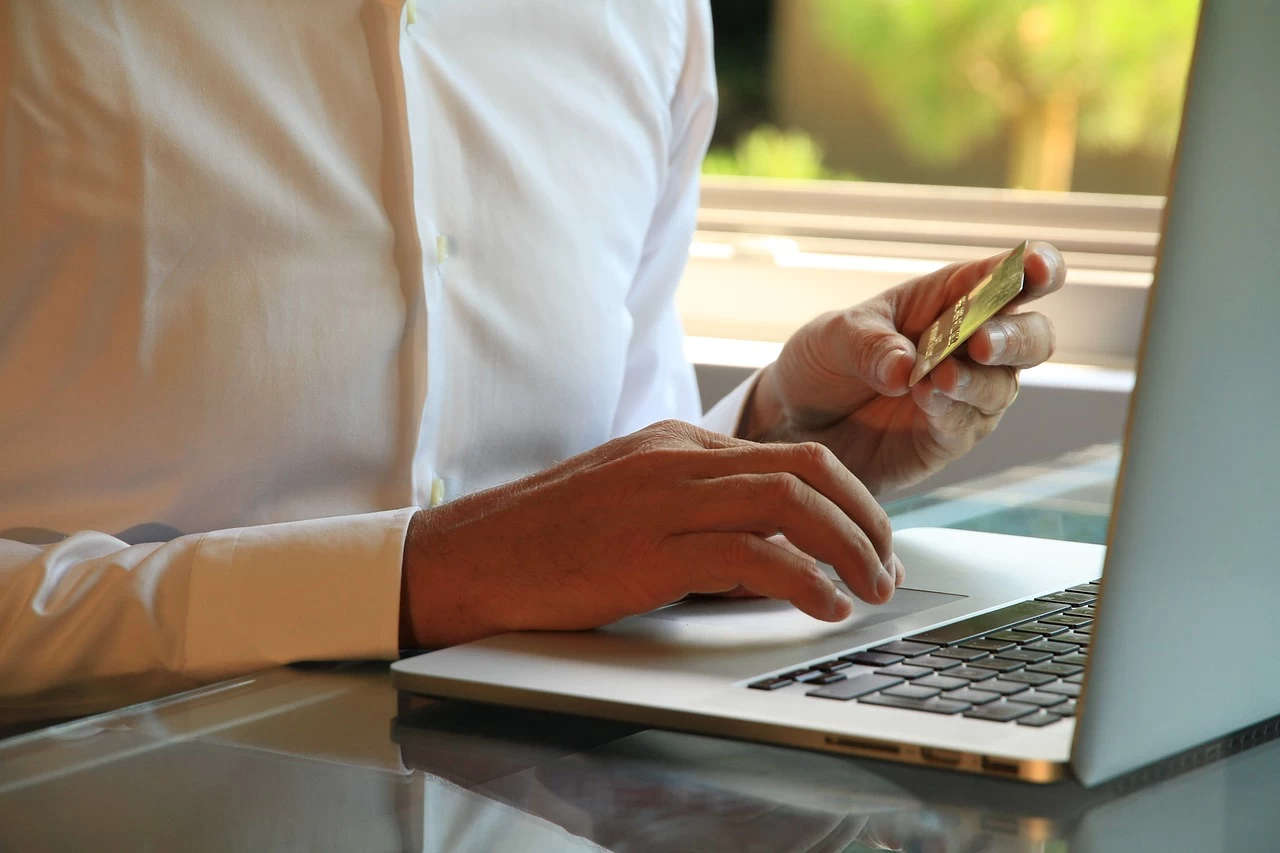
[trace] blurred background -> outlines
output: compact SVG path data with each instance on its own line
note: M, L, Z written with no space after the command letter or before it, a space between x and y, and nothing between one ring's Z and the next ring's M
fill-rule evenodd
M850 180L1155 195L1165 192L1199 3L1192 0L712 0L721 114L704 173L784 179Z
M1005 251L1024 239L1050 240L1064 253L1069 269L1067 288L1035 305L1054 321L1060 342L1053 363L1024 374L1023 393L992 441L923 489L1121 438L1174 153L1199 4L1193 0L711 0L720 104L717 128L703 167L703 195L690 263L677 297L707 406L771 359L795 328L820 313L847 307L903 280L951 263Z

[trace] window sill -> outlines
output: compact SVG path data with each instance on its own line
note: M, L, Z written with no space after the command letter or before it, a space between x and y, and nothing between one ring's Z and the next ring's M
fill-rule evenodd
M1062 251L1069 267L1066 287L1035 304L1053 320L1060 340L1055 362L1124 370L1134 362L1146 304L1163 200L1158 198L831 182L782 182L708 177L705 182L698 228L677 302L687 332L694 337L781 343L802 324L824 312L854 305L898 283L953 262L980 258L1006 249L1020 238L1050 239Z

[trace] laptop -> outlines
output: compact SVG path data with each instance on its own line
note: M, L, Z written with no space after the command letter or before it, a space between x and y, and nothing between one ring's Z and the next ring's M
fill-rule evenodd
M1171 190L1147 315L1108 544L1099 546L945 529L911 529L894 535L911 584L879 608L863 604L842 624L818 623L781 602L763 600L687 601L590 632L508 634L400 661L391 668L397 688L428 695L586 715L638 724L924 765L1043 784L1072 773L1088 787L1137 771L1210 758L1280 734L1280 676L1272 669L1273 649L1280 647L1280 525L1280 382L1274 370L1280 297L1275 247L1280 238L1280 113L1269 102L1280 86L1280 56L1270 42L1280 27L1280 4L1206 3L1202 9Z

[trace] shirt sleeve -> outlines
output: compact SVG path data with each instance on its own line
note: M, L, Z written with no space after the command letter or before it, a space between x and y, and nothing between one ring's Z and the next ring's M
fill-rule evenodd
M626 300L633 324L623 388L613 427L614 435L625 435L666 417L699 423L701 410L694 372L683 351L683 331L673 297L686 264L697 215L701 164L714 126L717 103L710 11L706 0L687 0L677 23L677 68L672 99L667 171L664 188L653 213L638 267Z
M83 531L44 547L0 539L0 719L83 714L205 682L300 660L394 658L398 652L400 576L406 530L415 508L394 511L275 524L184 536L167 543L130 545L103 533Z

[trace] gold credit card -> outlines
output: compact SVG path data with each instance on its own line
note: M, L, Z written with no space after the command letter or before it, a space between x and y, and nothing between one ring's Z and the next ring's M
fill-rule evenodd
M916 359L908 384L914 385L969 338L981 325L995 315L1022 291L1024 280L1023 257L1028 242L1024 241L969 292L939 316L919 340Z

